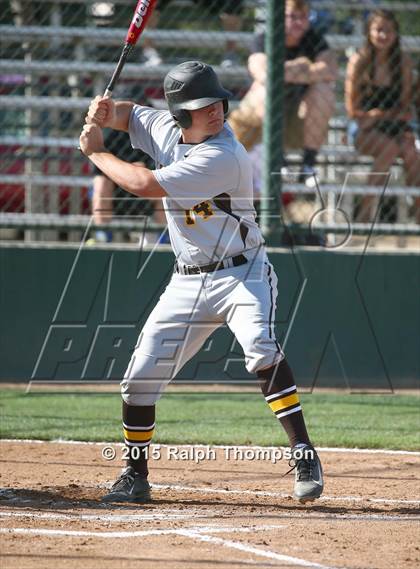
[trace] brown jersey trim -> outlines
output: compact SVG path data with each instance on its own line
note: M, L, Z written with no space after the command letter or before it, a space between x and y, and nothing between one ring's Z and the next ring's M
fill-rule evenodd
M241 217L233 213L231 203L231 197L227 193L223 193L214 197L213 200L214 204L221 210L235 219L239 223L240 233L243 243L246 248L246 238L248 234L249 229L243 221Z

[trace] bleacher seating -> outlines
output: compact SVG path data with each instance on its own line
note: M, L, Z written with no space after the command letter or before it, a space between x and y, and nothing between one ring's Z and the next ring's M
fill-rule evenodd
M63 0L54 4L56 11L47 25L20 25L18 35L15 26L10 24L0 25L0 109L16 121L15 128L3 127L0 136L0 145L6 166L0 173L0 188L14 186L34 196L37 188L68 188L78 199L72 198L68 213L75 215L84 213L86 189L90 182L89 166L77 150L77 133L83 122L83 115L93 94L103 91L107 79L112 73L115 63L101 60L101 50L117 55L126 32L124 28L94 27L92 20L88 26L64 25L59 16ZM164 105L160 88L163 76L184 53L189 54L195 50L211 50L229 40L235 41L244 54L242 64L229 67L214 65L224 84L240 98L250 83L245 63L247 51L251 48L254 35L252 31L230 32L196 29L148 29L143 38L152 40L163 49L176 48L176 58L157 66L136 62L136 55L125 65L121 81L131 88L134 81L140 81L156 107ZM346 121L342 99L331 122L329 140L318 157L323 187L334 194L343 182L346 166L351 165L367 171L372 161L369 157L360 156L346 143L344 133ZM327 36L332 48L341 56L341 71L337 92L342 95L345 60L345 54L361 46L362 36L332 33ZM20 127L17 118L23 112L31 117L29 124L37 124L42 113L49 116L50 130L36 128ZM403 35L403 47L417 59L420 53L420 36ZM412 10L420 14L418 3L384 2L380 5L403 11ZM403 203L404 197L420 195L417 188L404 188L398 185L390 190ZM40 213L30 200L25 199L21 211ZM63 211L58 201L50 199L50 213L56 215ZM368 9L370 2L351 3L351 9L356 12ZM7 171L12 155L20 161L20 167ZM335 2L313 2L316 6L336 9ZM60 115L67 112L66 128L60 128ZM294 193L305 192L297 185L286 188ZM4 211L0 216L0 226L7 223ZM189 5L188 1L177 0L176 4L180 7ZM61 165L64 158L69 167L63 173ZM114 4L129 4L128 0L113 0ZM248 2L249 10L256 6L256 2ZM399 214L398 221L406 221L403 213ZM354 187L352 193L357 194L360 188ZM29 165L22 167L26 157ZM293 165L293 154L289 158Z

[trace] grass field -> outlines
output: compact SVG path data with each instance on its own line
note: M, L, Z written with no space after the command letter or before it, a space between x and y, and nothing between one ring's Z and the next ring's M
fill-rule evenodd
M420 450L420 397L413 395L366 395L322 393L301 396L306 419L313 441L319 446L334 446ZM184 443L273 445L286 444L286 437L260 394L253 393L167 393L157 405L157 427L154 442L159 443L179 444ZM44 393L24 394L21 390L0 390L0 434L1 438L56 439L91 441L121 441L120 394L52 394Z

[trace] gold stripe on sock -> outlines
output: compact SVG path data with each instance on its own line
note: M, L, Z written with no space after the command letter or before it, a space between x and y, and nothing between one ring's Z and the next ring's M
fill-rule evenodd
M144 441L148 440L152 438L154 433L154 429L147 431L131 431L125 428L123 428L124 435L125 436L123 437L129 441Z
M299 403L299 398L297 394L298 393L296 393L289 396L281 398L277 400L270 402L269 405L272 411L275 412L280 410L284 410L289 407L291 406Z

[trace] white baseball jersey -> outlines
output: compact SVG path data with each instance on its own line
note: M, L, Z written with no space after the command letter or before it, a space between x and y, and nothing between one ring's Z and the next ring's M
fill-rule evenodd
M252 372L271 367L285 356L275 337L274 325L277 291L277 277L267 258L262 235L256 222L253 204L252 173L250 160L243 146L236 141L230 128L226 124L220 133L199 144L183 144L180 131L168 112L135 106L130 116L129 131L133 147L141 149L152 157L157 165L154 176L167 193L164 204L172 246L178 262L187 265L207 265L239 255L247 260L239 265L229 264L218 270L193 274L175 272L143 328L121 384L123 400L130 405L143 406L153 405L160 397L165 387L187 362L196 354L213 331L226 323L244 350L246 369Z
M255 219L256 214L253 204L253 191L252 168L249 158L244 148L235 138L229 126L225 125L220 133L199 144L183 144L181 137L181 131L175 124L169 112L153 110L147 107L135 106L130 117L129 130L132 146L142 150L151 156L158 168L154 172L156 179L168 195L163 201L168 224L168 229L172 247L179 262L190 265L205 265L259 246L263 243L263 237Z

